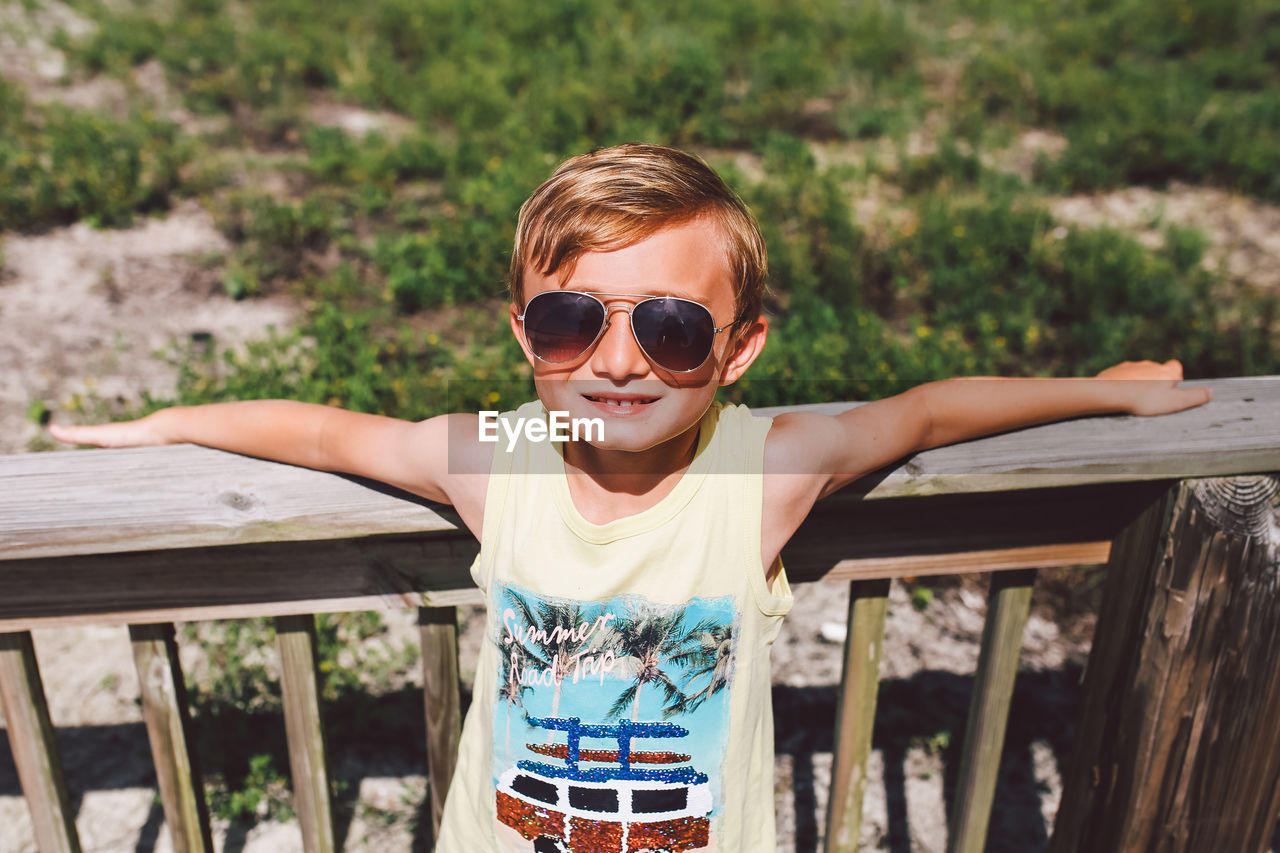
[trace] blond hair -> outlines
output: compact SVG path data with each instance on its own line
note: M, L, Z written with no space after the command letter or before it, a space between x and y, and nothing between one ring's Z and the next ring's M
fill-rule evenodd
M512 300L522 308L523 273L531 267L544 275L571 275L577 259L585 253L610 251L636 244L664 228L704 218L715 223L723 235L726 259L734 279L735 328L745 327L760 316L767 272L767 255L763 239L747 207L706 163L694 156L672 148L643 144L625 144L592 152L565 161L521 206L508 281Z

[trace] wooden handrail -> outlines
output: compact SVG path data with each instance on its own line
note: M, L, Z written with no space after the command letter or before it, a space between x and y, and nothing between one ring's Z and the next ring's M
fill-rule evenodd
M0 698L10 719L35 721L8 733L25 741L15 752L43 850L79 849L30 641L30 628L85 623L129 624L140 671L158 675L142 698L173 837L187 850L209 849L208 819L187 742L185 702L170 622L267 614L280 617L291 759L307 849L334 849L322 715L315 684L310 613L413 606L421 609L433 823L437 822L458 741L459 710L453 605L479 600L467 570L477 547L450 510L373 483L190 446L0 457L0 652ZM888 578L906 575L1019 570L1070 564L1159 560L1155 544L1133 532L1160 529L1159 509L1203 478L1280 471L1280 380L1268 377L1209 381L1216 399L1208 406L1157 419L1104 416L1048 425L929 451L873 474L819 504L783 554L792 582L842 578L853 582L845 681L842 686L827 851L856 849L862 790L860 771L869 746ZM1025 571L995 585L964 748L949 850L961 853L982 849L1033 573ZM1107 805L1077 782L1063 840ZM1120 669L1090 666L1093 696L1114 697ZM1145 831L1154 817L1105 813L1105 825L1130 835ZM1230 837L1251 839L1280 802L1255 807L1249 830ZM1216 534L1273 548L1262 527ZM1206 564L1221 584L1236 564L1216 553ZM1280 772L1280 749L1253 761L1261 773ZM1131 664L1157 673L1170 664L1158 655ZM1144 696L1123 707L1135 719L1144 719ZM1256 546L1249 557L1249 584L1261 570ZM1145 586L1116 593L1137 603ZM1245 489L1250 501L1280 489ZM792 408L833 411L855 403ZM1177 760L1162 754L1143 757L1148 763ZM1118 555L1110 553L1113 539L1127 543ZM1091 740L1089 756L1110 747Z
M446 509L370 483L203 448L182 446L0 456L0 560L323 540L396 534L445 534L458 532L457 519ZM847 487L844 494L863 500L1045 489L1280 470L1280 377L1204 381L1216 398L1207 406L1155 419L1120 416L1086 418L1007 433L921 453ZM763 415L795 410L838 411L856 403L761 409Z

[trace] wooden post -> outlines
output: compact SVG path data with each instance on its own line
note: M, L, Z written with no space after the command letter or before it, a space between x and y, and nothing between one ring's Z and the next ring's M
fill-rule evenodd
M0 702L15 763L32 819L37 845L41 853L80 853L80 846L62 768L34 651L31 633L24 631L0 634Z
M980 655L975 676L948 835L948 853L980 853L984 849L1000 764L1009 712L1036 574L1035 569L993 573Z
M461 712L457 636L457 616L455 607L421 607L418 612L423 666L428 768L433 836L438 838L441 815L456 762L461 730Z
M310 615L276 617L277 645L281 661L283 701L295 804L302 830L304 849L309 853L331 853L335 850L334 831L330 795L330 778L320 706L317 674L315 617Z
M879 671L886 619L890 580L851 581L848 622L841 688L838 701L833 760L824 849L825 853L851 853L858 849L866 779L866 762L870 751L879 684Z
M190 721L185 687L172 623L128 626L138 678L143 710L161 798L175 853L201 853L213 850L207 807L204 799L201 778L191 747Z
M1081 720L1050 847L1051 853L1091 850L1134 851L1262 851L1268 848L1280 806L1280 543L1275 509L1280 502L1280 483L1274 475L1181 481L1124 529L1113 546L1106 595L1086 673Z

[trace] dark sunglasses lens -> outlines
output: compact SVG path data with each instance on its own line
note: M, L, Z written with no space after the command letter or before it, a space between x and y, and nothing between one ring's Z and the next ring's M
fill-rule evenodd
M584 353L596 339L604 323L605 308L598 300L584 294L565 291L554 291L538 294L527 303L524 315L524 327L529 347L537 357L551 363L561 363L571 361Z
M679 299L656 298L639 303L632 312L632 324L639 345L656 364L671 371L684 372L691 371L702 365L710 354L715 333L714 321L709 311L698 303Z

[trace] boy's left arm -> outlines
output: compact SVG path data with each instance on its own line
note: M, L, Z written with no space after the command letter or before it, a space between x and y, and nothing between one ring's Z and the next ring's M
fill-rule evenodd
M1210 388L1175 388L1182 377L1181 363L1173 360L1160 364L1151 361L1127 362L1105 370L1094 378L1042 379L958 378L925 384L893 397L862 405L833 417L803 412L776 417L766 452L766 471L774 475L790 506L802 506L805 515L813 501L885 465L919 451L1018 428L1086 415L1117 413L1152 415L1171 413L1204 404L1212 398Z

